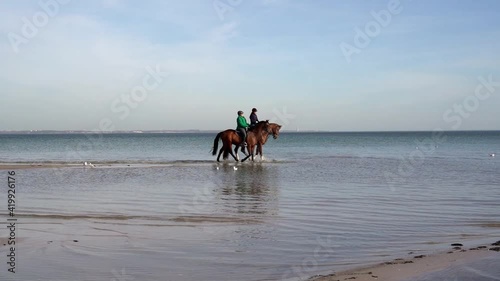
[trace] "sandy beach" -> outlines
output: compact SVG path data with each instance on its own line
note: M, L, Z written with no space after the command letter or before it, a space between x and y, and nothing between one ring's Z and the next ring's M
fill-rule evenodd
M498 268L490 265L500 262L499 241L487 246L485 245L472 248L457 247L447 252L440 253L429 255L422 255L388 261L372 266L342 271L334 274L313 276L308 280L315 281L341 281L346 280L369 281L379 280L390 281L412 281L443 280L439 275L449 276L454 275L464 277L450 280L497 280ZM44 241L37 239L38 246L33 245L33 241L29 243L33 246L44 248L51 246L52 255L62 251L63 253L68 245L74 245L79 244L79 247L92 247L92 241L75 240L67 237L59 241L55 240ZM0 253L4 253L8 250L7 239L2 238L0 241ZM469 272L487 279L468 279L464 276Z
M479 261L486 259L492 259L500 263L500 246L500 240L488 246L484 245L467 249L461 246L455 246L452 250L442 253L430 255L418 255L411 258L402 259L397 259L372 266L343 271L331 275L317 276L311 278L310 280L319 281L339 281L346 280L369 281L377 280L392 281L419 280L421 276L433 281L432 274L438 274L445 270L457 271L462 268L469 266ZM483 275L490 276L495 276L495 272L489 272L499 269L487 267L480 270ZM499 279L490 279L494 281ZM440 279L436 277L436 280Z

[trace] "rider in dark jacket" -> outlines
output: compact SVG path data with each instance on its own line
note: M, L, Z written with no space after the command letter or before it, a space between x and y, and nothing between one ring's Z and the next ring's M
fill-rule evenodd
M256 116L257 109L255 108L253 108L249 118L250 118L250 127L254 127L259 121L257 115Z

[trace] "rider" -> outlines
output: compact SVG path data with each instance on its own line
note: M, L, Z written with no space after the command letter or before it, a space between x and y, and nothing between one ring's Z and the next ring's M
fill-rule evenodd
M257 116L256 114L257 110L258 109L254 108L253 107L252 112L249 117L251 122L250 123L250 128L254 127L259 121Z
M240 111L237 112L238 115L237 120L237 128L236 130L240 132L243 136L243 146L247 146L246 141L246 137L247 135L246 130L249 126L245 117L243 116L244 112L240 110Z

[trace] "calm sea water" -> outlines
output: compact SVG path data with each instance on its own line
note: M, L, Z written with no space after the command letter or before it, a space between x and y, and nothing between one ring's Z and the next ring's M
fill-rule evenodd
M0 135L0 163L80 163L87 161L97 164L96 168L75 167L17 170L17 216L19 220L19 271L14 280L300 280L313 275L415 254L449 249L449 243L460 242L469 245L491 242L500 236L500 169L499 156L491 158L490 153L500 153L500 132L454 132L439 136L421 132L417 133L282 133L277 140L270 139L264 148L265 162L217 164L210 152L215 134L123 134L98 136L70 135ZM1 264L5 264L5 256L2 251ZM9 281L3 267L0 272ZM0 219L5 222L6 216L3 212Z

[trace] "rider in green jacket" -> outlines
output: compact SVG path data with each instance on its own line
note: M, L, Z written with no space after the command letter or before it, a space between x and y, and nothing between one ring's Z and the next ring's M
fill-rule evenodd
M236 122L237 120L237 126L236 130L240 132L243 136L243 145L246 146L246 139L247 135L246 130L250 125L248 124L246 119L243 114L245 113L241 110L237 112L238 116Z

